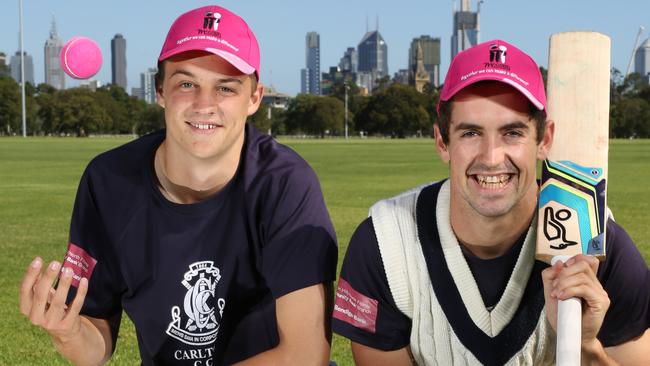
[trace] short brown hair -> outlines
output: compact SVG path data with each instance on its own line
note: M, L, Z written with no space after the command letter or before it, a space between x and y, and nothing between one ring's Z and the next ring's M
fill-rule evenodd
M453 98L447 101L440 101L437 124L439 128L442 139L445 144L449 144L449 130L451 119L451 115L453 102ZM536 138L538 145L542 140L546 122L547 115L545 110L540 110L531 102L529 102L529 110L528 117L535 122L536 128Z
M165 66L166 60L158 61L157 66L157 71L154 78L155 80L155 85L156 91L160 92L162 88L165 74ZM257 77L255 73L248 75L251 77L252 85L252 93L254 93L257 88Z

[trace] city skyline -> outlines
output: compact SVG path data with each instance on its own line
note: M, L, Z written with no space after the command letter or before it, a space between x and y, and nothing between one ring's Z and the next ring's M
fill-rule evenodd
M261 8L260 4L232 1L216 2L242 16L252 27L259 39L262 53L261 83L273 85L277 91L291 95L300 91L300 69L304 67L304 36L309 30L320 33L321 53L321 71L338 64L347 48L356 46L367 30L374 31L378 19L380 32L389 46L388 67L391 77L397 70L409 68L406 62L411 40L424 34L441 40L441 54L440 77L443 82L450 59L450 42L453 26L452 1L414 1L397 7L386 1L361 0L357 2L311 3L289 0L278 6ZM178 2L150 5L117 0L110 3L89 3L76 0L54 3L43 0L24 0L25 50L33 59L36 83L44 82L43 45L48 37L52 14L56 17L58 34L64 42L76 35L84 35L96 40L102 49L105 64L95 78L105 84L111 82L110 51L110 39L118 32L128 40L127 57L128 92L134 87L140 87L140 74L155 66L157 56L169 25L183 11L213 2L200 1L189 3ZM550 0L533 8L529 3L512 0L493 1L486 0L481 4L480 35L481 42L501 37L525 50L542 66L546 66L548 37L555 32L574 30L597 30L612 37L612 66L624 73L633 51L634 41L640 24L649 29L650 2L638 0L624 2L626 7L606 1L572 1ZM4 36L0 41L0 52L4 52L8 59L18 51L18 0L6 2L0 17ZM79 82L66 77L66 86L79 86ZM640 44L649 38L650 33L647 29L641 36ZM476 1L470 1L472 10L476 9ZM90 14L83 18L77 14Z

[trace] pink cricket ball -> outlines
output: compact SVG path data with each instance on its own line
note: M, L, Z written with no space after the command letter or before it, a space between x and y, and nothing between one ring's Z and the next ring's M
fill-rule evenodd
M60 54L60 60L61 66L65 73L76 79L87 79L95 75L100 69L102 62L102 56L101 51L96 42L86 37L77 36L70 39L63 47Z

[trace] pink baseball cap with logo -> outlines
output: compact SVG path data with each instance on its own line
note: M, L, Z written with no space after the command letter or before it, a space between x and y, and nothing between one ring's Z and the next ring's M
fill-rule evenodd
M162 61L180 53L191 51L206 51L221 57L245 74L256 73L257 79L260 79L260 51L256 37L245 21L240 17L226 9L219 6L205 6L187 12L178 17L170 28L158 59Z
M543 80L538 66L534 60L528 55L514 46L502 40L492 40L475 46L459 53L452 61L447 74L440 97L440 101L448 101L457 93L464 88L477 82L487 80L501 81L514 87L529 99L532 104L540 110L546 109L546 99Z

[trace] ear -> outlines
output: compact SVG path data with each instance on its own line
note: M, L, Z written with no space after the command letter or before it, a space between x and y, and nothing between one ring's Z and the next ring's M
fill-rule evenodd
M156 103L164 109L165 107L165 100L162 92L162 88L157 88L156 91Z
M251 94L248 106L247 114L250 116L254 114L257 110L258 109L263 98L264 92L264 86L258 83L256 87L256 90Z
M435 141L436 149L441 159L445 163L449 163L450 159L449 152L447 146L444 142L437 122L434 126L434 137Z
M537 159L542 160L546 159L550 150L552 146L554 134L554 130L555 126L554 121L550 120L546 120L545 127L543 133L543 137L538 145L537 152Z

